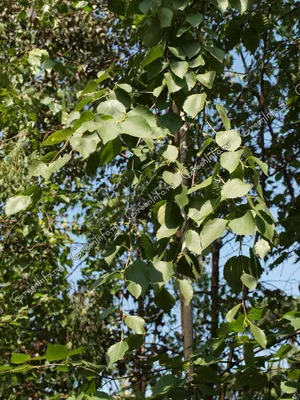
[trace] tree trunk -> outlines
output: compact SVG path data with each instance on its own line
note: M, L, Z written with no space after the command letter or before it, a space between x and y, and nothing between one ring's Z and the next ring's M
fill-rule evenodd
M182 294L180 292L181 323L182 332L183 340L183 352L185 360L189 360L190 356L192 352L193 340L193 315L192 302L188 303ZM180 130L175 136L175 142L179 144L179 160L182 165L184 165L186 160L187 152L187 134L188 128L185 123ZM184 238L184 232L186 231L188 223L185 211L183 206L181 212L184 219L184 223L180 232L180 236L181 244L183 244ZM188 186L188 178L183 176L182 181L183 185ZM179 114L179 111L177 107L174 102L173 107L173 112ZM191 380L192 372L191 367L188 373L188 379ZM189 279L188 277L181 275L180 278L185 279ZM181 249L184 251L184 248Z

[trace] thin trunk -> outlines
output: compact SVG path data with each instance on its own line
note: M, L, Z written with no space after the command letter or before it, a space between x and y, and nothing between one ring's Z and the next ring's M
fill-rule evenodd
M183 352L185 360L189 360L190 356L192 352L193 340L193 313L192 304L187 302L183 295L180 292L181 323L182 332L183 340ZM187 131L188 129L185 123L180 130L175 136L175 142L179 144L179 161L184 165L186 160L187 152ZM184 237L184 232L186 231L188 222L184 207L182 207L181 212L184 219L184 223L180 232L181 245L183 243ZM188 179L183 176L182 181L183 185L188 186ZM173 107L173 111L179 114L179 111L177 107L174 102ZM188 372L188 379L191 380L192 372L192 368ZM180 278L185 279L189 279L188 277L181 275Z
M212 265L211 288L211 301L212 299L211 308L211 338L217 337L217 333L219 317L219 270L220 250L222 246L222 240L218 239L213 243L212 250Z

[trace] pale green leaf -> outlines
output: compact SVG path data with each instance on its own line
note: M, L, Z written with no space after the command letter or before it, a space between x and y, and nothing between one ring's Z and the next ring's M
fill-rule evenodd
M126 113L126 109L125 107L122 103L117 100L108 100L99 104L97 108L97 113L105 115L108 115L112 117L118 121L124 118L124 114Z
M145 55L144 62L143 60L142 66L144 66L144 67L150 64L154 61L163 56L164 52L164 46L160 44L158 45L153 47L149 50L147 52Z
M229 3L228 0L217 0L218 4L218 7L223 14L224 12L228 7Z
M255 222L253 217L251 211L247 211L241 218L238 218L230 221L228 227L235 233L239 235L254 235L255 231Z
M257 280L251 275L244 273L243 274L241 277L241 280L246 287L251 290L255 290L257 286Z
M221 191L222 200L223 199L228 199L239 198L245 196L250 190L252 186L249 184L245 183L239 179L237 178L233 179L226 182Z
M225 169L229 171L229 173L233 173L231 172L235 171L239 164L242 153L243 155L243 150L238 150L240 151L230 152L226 152L221 155L220 160L221 166Z
M250 160L255 162L261 169L266 176L268 176L268 165L260 160L261 159L259 159L255 157L251 156L245 161L249 161Z
M179 61L171 64L171 69L174 74L180 78L183 79L187 72L189 67L189 64L185 61Z
M199 255L202 253L202 249L200 243L200 237L198 233L196 231L192 230L188 230L185 235L184 239L184 243L183 246L185 245L188 249L198 255Z
M238 312L241 306L241 304L239 304L237 305L230 310L226 315L226 317L225 317L228 322L232 322L234 319L234 318Z
M116 121L112 118L102 118L101 122L102 124L101 128L97 129L97 131L101 138L104 144L105 144L110 141L113 140L120 135L121 131L121 129L120 125L116 123Z
M144 319L138 316L136 316L126 315L125 319L124 320L125 324L130 328L137 334L141 335L145 334L145 328L144 330L145 321Z
M242 142L240 135L236 130L229 130L227 131L223 131L217 132L216 137L216 141L219 146L223 148L227 147L228 151L232 152L238 149L240 146Z
M173 271L173 265L171 262L159 261L153 261L152 266L149 267L149 272L150 282L152 283L163 284L167 283L170 279L172 275Z
M121 130L123 134L128 134L128 135L140 138L152 138L152 132L150 127L146 119L141 116L129 116L126 120L122 122L121 126Z
M32 202L32 198L29 196L15 196L8 199L5 206L5 212L7 216L9 216L15 214L19 212L27 209Z
M182 182L182 177L179 173L175 173L168 171L164 171L162 177L165 182L170 185L174 185L174 188L177 188Z
M169 93L174 93L182 89L183 85L178 84L175 79L176 77L171 74L173 73L167 72L164 76L164 83L167 85Z
M253 324L251 324L250 328L253 335L256 341L259 343L262 348L266 349L267 343L267 339L265 334L263 330L260 329L260 328Z
M193 297L193 288L192 284L190 280L184 279L182 280L180 279L178 280L180 291L187 302L189 304L191 300Z
M197 67L205 65L205 61L202 56L201 54L199 55L194 59L190 61L189 62L189 67L192 68L199 68Z
M70 143L73 149L77 151L82 155L84 159L88 158L90 154L92 154L96 150L99 140L98 136L90 135L89 136L81 137L74 136L70 139Z
M214 71L208 71L207 73L203 74L198 74L197 76L197 80L205 86L210 89L213 87L213 83L216 75L216 72Z
M223 62L225 56L225 52L222 50L218 48L214 47L206 47L205 49L215 58L221 63Z
M200 234L200 241L202 249L203 250L207 248L211 243L222 236L226 228L228 221L223 219L217 218L212 220L205 224Z
M254 251L256 255L257 255L261 258L264 258L266 255L271 249L270 245L269 244L266 240L262 239L258 240L260 241L257 241L254 247Z
M188 194L190 194L194 193L194 192L204 188L211 185L213 181L213 179L214 178L210 177L208 178L201 183L193 187L188 190Z
M171 162L175 162L178 157L179 152L177 147L176 147L172 145L168 145L167 148L162 154L163 157Z
M193 118L195 118L203 109L206 101L207 95L206 93L203 93L199 94L195 94L188 97L185 102L183 106L183 110Z
M216 108L221 118L223 123L226 130L230 130L231 126L231 124L227 114L227 110L220 104L218 104L217 103Z
M247 11L250 5L251 1L252 0L240 0L241 4L241 14L242 14L246 13L244 12Z
M121 341L111 346L108 350L106 355L108 368L109 368L116 362L123 359L125 355L129 348L128 344L124 341Z

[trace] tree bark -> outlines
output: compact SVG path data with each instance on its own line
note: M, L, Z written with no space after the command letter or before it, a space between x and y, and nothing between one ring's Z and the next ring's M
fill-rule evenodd
M183 342L183 353L185 361L189 360L190 356L192 352L193 340L193 313L192 302L188 303L182 294L180 292L181 323ZM184 165L186 160L187 154L187 133L188 129L187 124L184 124L180 130L175 136L175 142L179 144L179 160L182 165ZM180 240L182 245L184 241L184 232L186 231L188 223L185 211L183 206L181 212L184 219L184 222L180 232ZM183 175L182 182L183 185L188 186L188 178ZM180 114L180 113L175 103L173 103L173 112ZM191 380L192 372L191 367L188 373L188 379ZM189 278L181 274L180 278L189 280ZM186 250L183 247L181 250L182 251Z
M213 243L212 250L212 264L211 287L211 337L217 337L217 333L219 317L219 270L220 250L222 246L222 239L218 239Z

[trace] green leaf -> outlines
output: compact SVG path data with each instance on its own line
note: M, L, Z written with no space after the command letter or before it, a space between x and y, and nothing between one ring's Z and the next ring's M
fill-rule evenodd
M223 62L225 56L225 52L222 50L218 48L214 47L205 47L206 50L215 58L221 63Z
M176 303L176 300L165 287L160 287L162 288L155 289L155 302L156 306L168 313L169 313Z
M187 72L189 67L189 64L185 61L179 61L171 64L171 69L174 74L180 78L183 79Z
M204 188L211 185L213 181L212 177L210 177L206 179L201 183L193 187L188 190L188 194L190 194L194 193L194 192Z
M296 311L292 311L283 315L282 318L287 319L294 328L296 331L300 329L300 312Z
M164 52L165 46L160 44L158 45L153 47L146 52L145 57L143 61L142 66L144 67L150 64L154 61L160 58L164 55Z
M228 221L223 219L222 219L217 218L210 221L206 224L205 225L200 234L200 241L202 249L203 250L207 248L211 243L217 239L222 236L226 228Z
M201 255L202 251L202 248L200 242L200 237L198 233L196 231L192 230L188 230L185 235L184 238L184 245L191 251L198 255Z
M46 360L50 362L60 360L66 359L67 358L69 354L67 348L67 346L56 344L48 344L46 352Z
M243 274L241 277L241 280L246 287L251 290L255 290L257 286L257 280L251 275L244 273Z
M244 183L244 182L237 178L233 179L226 182L221 191L222 200L223 199L228 199L239 198L245 196L250 190L252 186L252 185Z
M237 305L230 310L226 315L226 317L225 317L228 322L232 322L234 319L234 318L238 312L241 306L241 303Z
M201 74L197 75L197 80L205 86L210 89L213 87L213 83L216 75L216 72L214 71L210 71L204 74Z
M127 284L127 289L130 293L131 295L137 299L141 296L142 292L142 287L134 282L130 281L128 285Z
M248 257L244 256L239 256L237 257L233 257L228 260L225 264L223 274L224 272L224 278L233 291L237 293L241 292L243 287L241 277L244 273L250 274L257 279L259 279L263 271L262 267L258 264Z
M251 3L251 0L240 0L241 6L241 14L242 14L246 13L244 12L247 11Z
M242 142L241 138L239 134L236 130L231 130L227 131L223 131L217 132L216 137L216 141L218 145L223 148L227 146L227 150L232 152L238 149L239 148Z
M186 56L190 59L194 58L201 50L201 46L199 42L197 41L193 41L189 42L185 42L182 48Z
M229 119L227 115L227 111L222 105L218 104L217 103L216 108L221 118L223 123L226 130L230 130L231 126L230 120Z
M162 285L168 282L171 278L173 271L173 266L172 262L158 261L153 261L151 266L149 268L149 272L150 282L153 284L162 284Z
M228 7L229 3L228 0L217 0L218 4L218 7L223 14L224 12Z
M119 138L115 138L117 139L110 141L101 149L99 157L100 157L100 165L104 165L108 163L109 162L120 153L122 146L121 142Z
M205 65L205 61L202 56L201 54L199 55L194 59L190 61L189 62L189 67L192 68L199 68L197 67Z
M122 103L117 100L108 100L108 101L101 102L97 108L97 113L105 115L108 115L112 117L118 121L123 119L126 112L126 108Z
M266 240L262 239L258 240L260 241L257 241L254 247L254 251L256 255L257 255L261 258L264 258L266 255L271 249L270 245L269 244Z
M261 169L266 176L268 176L268 165L257 158L252 156L251 156L247 158L246 162L250 160L250 161L254 161Z
M109 368L116 362L123 359L125 355L129 348L129 346L125 341L121 341L111 346L108 350L106 355L108 368Z
M183 122L179 115L174 113L169 113L159 116L158 121L158 125L161 127L165 127L170 130L171 133L175 134L179 131L183 124Z
M102 118L101 122L102 124L101 128L97 129L97 131L101 138L104 144L108 143L109 141L113 140L119 136L121 132L121 128L119 124L117 124L115 120L112 118Z
M94 153L97 148L98 143L99 139L97 135L88 135L90 136L78 137L74 136L70 139L70 143L73 149L77 151L82 155L84 159L88 158L90 154Z
M266 349L267 343L267 339L263 330L260 329L260 328L253 324L251 324L250 328L253 335L255 339L260 345L262 348Z
M96 92L98 88L98 84L97 81L90 81L82 92L81 94L82 96L87 94L90 93Z
M155 248L150 237L146 235L142 235L138 240L139 246L140 246L143 258L147 260L153 260L153 259L155 255Z
M235 233L239 235L254 235L255 231L255 222L252 214L251 211L247 211L241 218L234 219L230 221L228 225L231 230Z
M202 23L203 19L203 15L199 13L194 13L192 14L188 14L187 16L187 20L190 24L191 26L196 27Z
M149 286L150 282L149 275L149 269L147 265L141 260L136 260L136 261L129 265L126 270L125 274L126 276L126 280L132 281L133 282L141 287L141 294L144 295Z
M33 160L28 167L29 176L43 176L47 173L48 165L43 162L39 160Z
M231 172L235 171L239 164L242 153L243 155L243 150L238 150L240 151L232 152L226 152L221 155L220 160L221 166L225 169L229 171L229 173L233 173Z
M12 353L12 356L10 362L13 364L23 364L27 362L27 361L31 359L30 355L17 353Z
M173 12L168 8L163 7L158 10L158 17L160 21L160 24L162 28L170 27L172 23L173 16Z
M216 202L215 200L207 200L201 207L199 211L197 208L190 207L188 213L188 217L192 219L199 225L200 225L202 221L214 211L214 207Z
M178 280L180 291L187 302L189 304L191 300L193 297L193 288L192 284L190 280L184 279L182 280L180 279Z
M168 145L166 149L162 154L163 157L171 162L175 162L177 160L179 152L177 147L176 147L172 145Z
M32 202L32 198L29 196L15 196L8 199L5 206L5 212L7 216L10 216L19 212L25 210L29 207Z
M153 389L153 396L161 396L167 393L168 392L176 385L177 381L176 377L173 375L164 375L157 381Z
M124 320L125 324L130 328L137 334L141 335L145 334L145 328L144 330L145 321L144 319L138 316L136 316L126 315L125 319Z
M164 171L162 177L165 182L169 185L174 185L174 188L177 188L182 182L182 176L178 173L168 172L170 171Z
M117 15L120 15L124 16L125 14L125 4L123 0L108 0L108 9Z
M195 118L203 109L206 101L207 95L206 93L203 93L199 94L195 94L188 97L185 102L183 106L183 110L193 118Z
M46 179L44 180L49 180L52 174L56 172L62 168L65 164L71 160L71 156L69 155L65 155L50 163L49 165L43 176Z
M128 134L128 135L140 138L152 138L152 132L150 127L146 120L146 119L141 116L129 116L121 125L121 130L123 134Z
M168 88L169 94L174 93L182 89L184 83L178 82L178 77L176 81L176 76L169 72L167 72L164 76L164 81Z
M51 146L62 142L66 140L73 134L73 130L69 128L68 129L62 130L60 130L50 135L41 145L44 146Z

